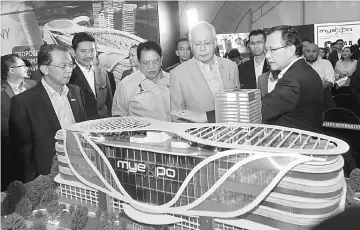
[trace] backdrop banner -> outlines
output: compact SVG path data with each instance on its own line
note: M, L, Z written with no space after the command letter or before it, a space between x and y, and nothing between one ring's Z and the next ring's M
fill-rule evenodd
M315 42L318 46L323 47L330 46L331 43L336 41L338 39L343 39L344 41L344 45L346 46L350 46L356 44L360 34L360 21L355 21L351 22L333 23L319 24L315 24L314 27Z

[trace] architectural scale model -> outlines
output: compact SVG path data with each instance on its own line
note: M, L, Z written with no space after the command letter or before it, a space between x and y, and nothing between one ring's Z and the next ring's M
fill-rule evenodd
M94 208L99 207L116 211L123 210L129 217L138 222L156 225L170 225L172 229L237 229L309 229L321 221L340 212L345 206L346 186L342 169L344 161L341 155L350 148L343 140L315 133L284 127L242 123L224 124L219 123L215 124L169 123L145 118L125 117L118 117L88 121L76 124L58 132L55 138L60 173L55 178L62 199L71 204L81 203Z
M259 89L244 89L240 90L236 90L214 93L215 103L216 119L216 123L231 123L235 122L246 123L261 123L262 119L261 108L261 95Z

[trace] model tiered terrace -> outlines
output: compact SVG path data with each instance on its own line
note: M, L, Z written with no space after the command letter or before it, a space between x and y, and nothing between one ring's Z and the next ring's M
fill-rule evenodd
M193 229L270 229L307 229L342 210L346 193L346 188L342 171L343 159L340 154L346 152L349 148L346 143L338 139L310 132L274 126L243 124L183 124L162 122L143 118L123 117L89 121L77 124L57 133L57 150L60 163L60 175L55 179L60 185L61 193L70 203L80 201L92 206L102 205L101 193L106 195L107 208L123 209L130 218L143 223L152 224L173 224L174 228ZM201 221L205 218L211 221Z

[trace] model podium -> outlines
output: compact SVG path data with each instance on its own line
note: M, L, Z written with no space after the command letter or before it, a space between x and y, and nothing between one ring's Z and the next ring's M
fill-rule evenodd
M58 184L61 197L69 203L81 202L89 207L103 207L113 211L123 210L130 218L138 222L156 225L168 225L172 229L251 229L309 229L320 222L344 210L346 186L342 169L344 162L341 155L350 148L344 141L331 137L306 131L282 127L257 124L234 123L218 124L168 123L145 118L123 117L95 120L79 123L58 132L56 146L60 174L54 179Z
M261 95L259 89L246 89L244 90L232 90L216 93L214 94L215 100L215 108L216 122L219 123L256 123L262 123L261 104Z

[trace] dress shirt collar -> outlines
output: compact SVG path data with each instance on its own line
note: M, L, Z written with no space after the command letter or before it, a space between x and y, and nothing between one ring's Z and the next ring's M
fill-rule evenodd
M281 79L283 76L292 65L297 61L304 58L303 57L302 55L301 57L299 57L294 60L286 67L279 73L278 78L279 79Z
M75 61L77 65L78 67L79 65L80 70L84 73L88 73L92 71L94 71L94 66L91 66L90 69L86 68L77 62L77 60L75 60Z
M21 90L20 91L24 89L26 89L26 84L24 80L19 83L20 84L15 84L7 80L8 83L14 92L16 89L17 91Z
M260 63L257 63L255 57L254 60L254 66L256 67L263 66L265 61L265 55Z
M51 98L56 95L65 96L67 95L69 90L67 86L65 85L64 84L60 90L60 93L56 91L49 85L47 84L43 77L41 80L41 82L43 85L46 91L49 96L49 98Z
M218 66L218 60L216 55L214 54L213 60L212 63L208 64L205 64L201 62L196 59L195 59L197 63L200 68L201 69L202 69L207 66L211 67L210 68L211 71L213 68Z

